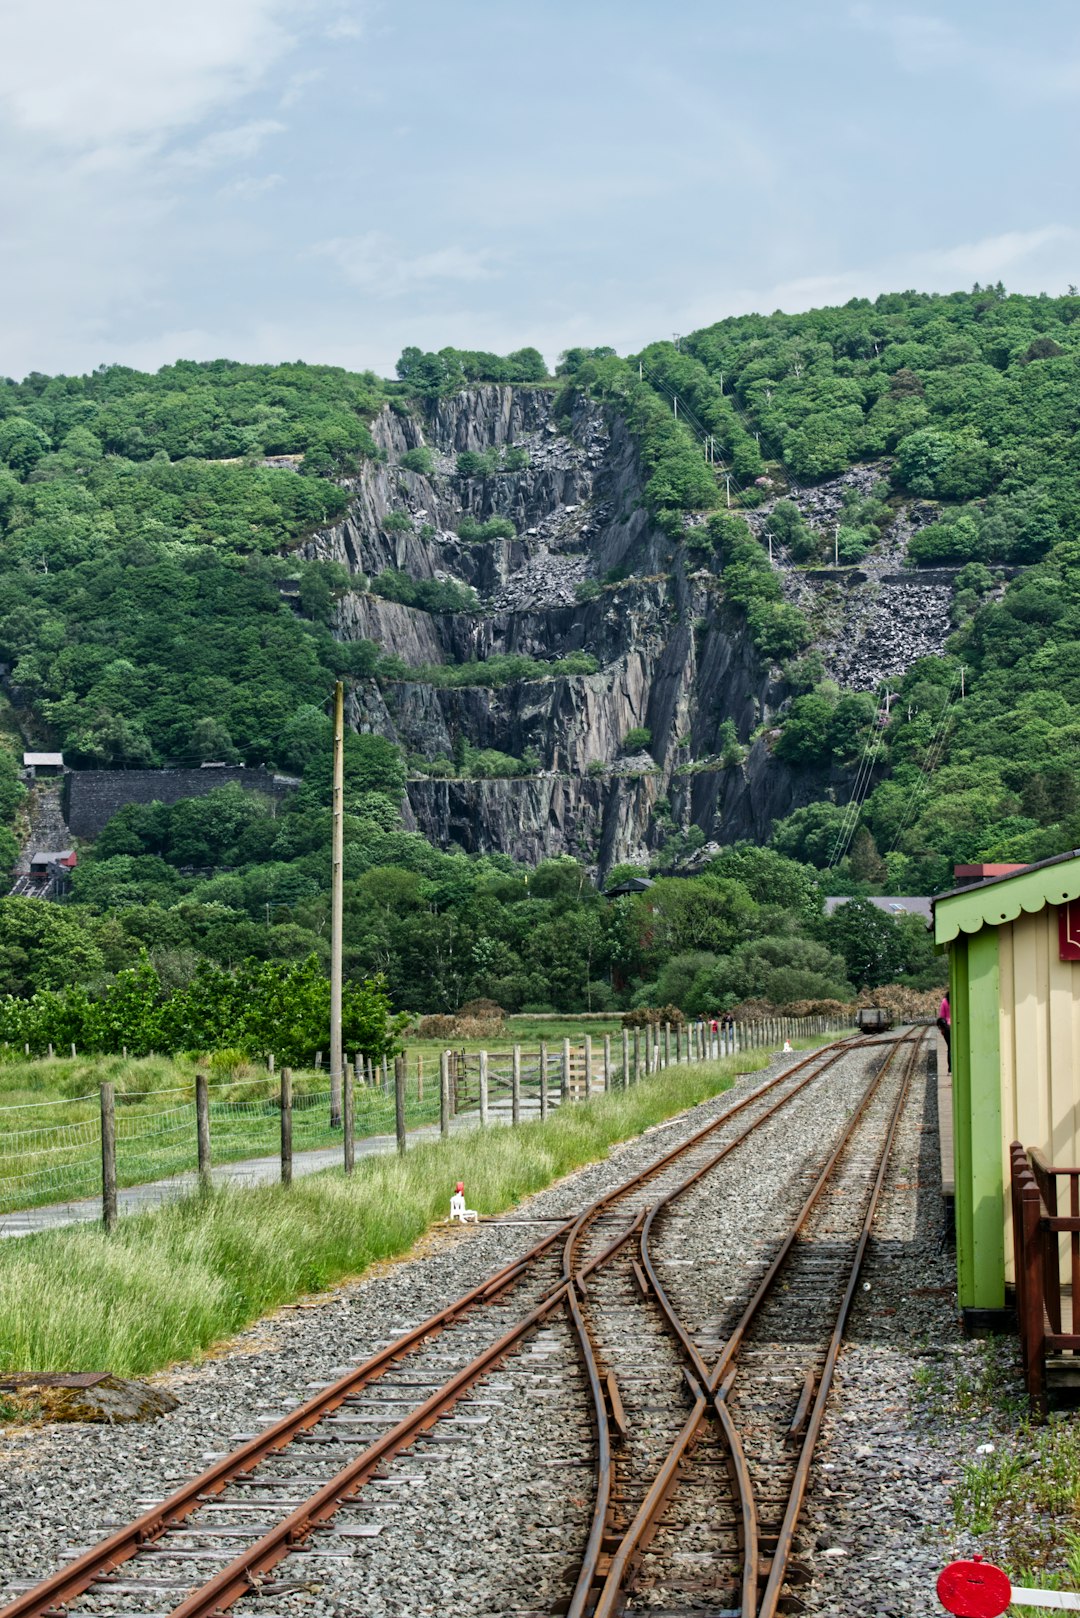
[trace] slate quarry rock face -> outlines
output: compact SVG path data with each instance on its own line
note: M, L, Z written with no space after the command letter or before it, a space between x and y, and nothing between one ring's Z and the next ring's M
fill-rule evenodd
M415 670L417 677L362 684L349 698L348 722L397 741L413 763L403 818L441 847L504 853L529 861L572 853L601 875L617 861L645 862L670 833L698 828L706 842L765 841L774 820L825 795L844 801L851 785L843 775L793 769L774 756L766 733L792 694L778 669L762 665L740 614L725 603L723 580L654 523L643 501L644 479L634 441L617 411L580 401L570 419L553 419L550 389L475 385L414 415L387 406L372 427L386 460L368 465L353 483L346 518L312 537L305 554L343 562L357 582L335 607L334 631L342 640L371 639ZM909 536L930 517L914 508L900 512L882 547L853 573L783 571L783 590L809 617L829 674L851 688L867 689L943 647L950 628L951 580L899 576ZM550 663L580 651L597 659L597 671L497 685L442 685L427 670L515 653ZM434 614L384 599L368 587L388 567L417 580L454 580L474 588L479 612ZM887 469L883 463L855 469L795 496L811 524L835 521L847 483L868 491ZM475 779L433 761L451 761L463 743L530 760L528 775ZM525 450L525 468L473 476L456 473L458 454ZM457 535L465 518L481 522L508 517L516 536L469 541ZM434 470L424 475L400 467L401 455L423 444L432 451ZM646 753L626 758L622 741L639 727L651 733ZM730 719L743 750L739 762L722 762Z
M122 1378L106 1373L74 1374L70 1375L20 1373L0 1377L0 1399L16 1413L19 1420L42 1420L47 1422L130 1423L157 1419L178 1407L179 1401L163 1389L140 1381Z

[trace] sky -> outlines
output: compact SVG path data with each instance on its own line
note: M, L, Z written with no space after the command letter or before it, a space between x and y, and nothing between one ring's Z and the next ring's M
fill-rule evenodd
M1077 129L1080 100L1080 11L1071 0L956 0L924 8L894 0L502 0L96 0L0 1L0 374L79 372L112 362L152 369L176 359L316 360L390 375L402 347L539 348L551 363L570 345L612 344L622 353L740 312L803 308L908 288L946 291L1001 279L1011 290L1058 293L1080 278Z

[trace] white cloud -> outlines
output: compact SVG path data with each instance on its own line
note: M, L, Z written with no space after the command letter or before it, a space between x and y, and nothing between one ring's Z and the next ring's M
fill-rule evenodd
M181 151L174 160L179 166L197 169L209 169L233 162L249 160L255 156L267 138L285 131L286 125L276 120L261 119L212 133L193 146Z
M293 42L284 22L299 10L299 0L187 0L183 7L148 4L146 0L54 0L50 6L11 0L5 7L3 49L0 53L0 114L18 130L73 150L160 137L194 122L255 86Z
M385 297L395 296L438 282L475 282L492 279L500 273L491 249L467 249L457 245L449 245L423 253L407 254L390 236L378 231L371 231L359 236L334 238L315 245L310 251L311 256L329 259L349 283Z
M1074 95L1080 86L1080 60L1059 40L1055 50L1034 51L1015 38L1004 39L1000 30L985 29L978 37L968 37L951 21L925 12L901 11L862 0L849 10L853 22L887 41L900 67L916 73L946 69L969 74L989 84L1015 102L1049 96Z
M688 330L746 312L797 311L842 304L854 297L874 298L882 293L910 288L928 292L967 289L975 280L987 285L1002 280L1011 291L1062 293L1069 281L1080 281L1080 268L1077 264L1080 230L1057 223L1025 231L1009 231L970 242L901 254L863 266L788 279L756 288L717 288L671 310L669 322ZM629 341L631 348L649 340L666 321L643 312Z

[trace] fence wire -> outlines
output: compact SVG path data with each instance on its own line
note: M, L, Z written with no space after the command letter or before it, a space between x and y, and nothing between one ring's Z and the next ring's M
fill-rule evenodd
M67 1203L100 1196L102 1171L99 1097L92 1095L64 1100L13 1104L0 1109L0 1215L51 1203ZM549 1107L628 1084L673 1060L688 1060L687 1038L653 1029L605 1045L592 1040L587 1072L585 1045L548 1044L544 1060L539 1051L520 1052L520 1115L537 1117L543 1087ZM193 1088L117 1094L115 1116L117 1184L127 1187L195 1172L198 1167L196 1113ZM211 1154L215 1164L276 1156L280 1147L281 1117L278 1080L268 1076L263 1095L250 1095L254 1080L225 1080L208 1086ZM292 1093L292 1145L294 1153L341 1146L342 1130L331 1125L329 1089L304 1090L313 1077L296 1075L302 1086ZM779 1042L787 1035L834 1032L837 1025L813 1018L816 1027L782 1024L715 1031L702 1028L694 1059L715 1058ZM357 1081L353 1088L356 1138L394 1134L396 1123L394 1080L375 1068L371 1085ZM441 1105L438 1067L415 1061L406 1068L404 1121L407 1130L439 1124ZM481 1108L481 1053L448 1052L452 1114L475 1113ZM514 1070L510 1052L486 1056L487 1107L490 1117L510 1117ZM68 1108L69 1118L53 1122L58 1107Z

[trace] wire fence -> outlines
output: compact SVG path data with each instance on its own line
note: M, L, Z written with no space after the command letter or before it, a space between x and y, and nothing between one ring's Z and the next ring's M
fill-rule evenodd
M299 1075L296 1087L282 1075L207 1084L202 1077L188 1087L116 1094L108 1084L101 1093L58 1102L27 1102L0 1108L0 1214L102 1197L104 1158L110 1158L115 1185L121 1189L209 1172L211 1166L284 1156L283 1094L288 1114L289 1157L329 1147L341 1156L345 1121L352 1140L396 1135L401 1148L408 1132L436 1125L445 1134L454 1122L521 1122L608 1090L625 1087L680 1062L718 1059L759 1047L774 1048L791 1039L838 1032L850 1025L838 1018L812 1017L723 1026L703 1023L622 1030L621 1037L566 1039L526 1051L519 1046L500 1052L444 1050L436 1072L429 1058L400 1056L391 1064L357 1063L344 1094L351 1120L341 1118L341 1097L333 1099L325 1074ZM204 1096L204 1157L200 1161L199 1088ZM257 1177L274 1178L272 1163Z

